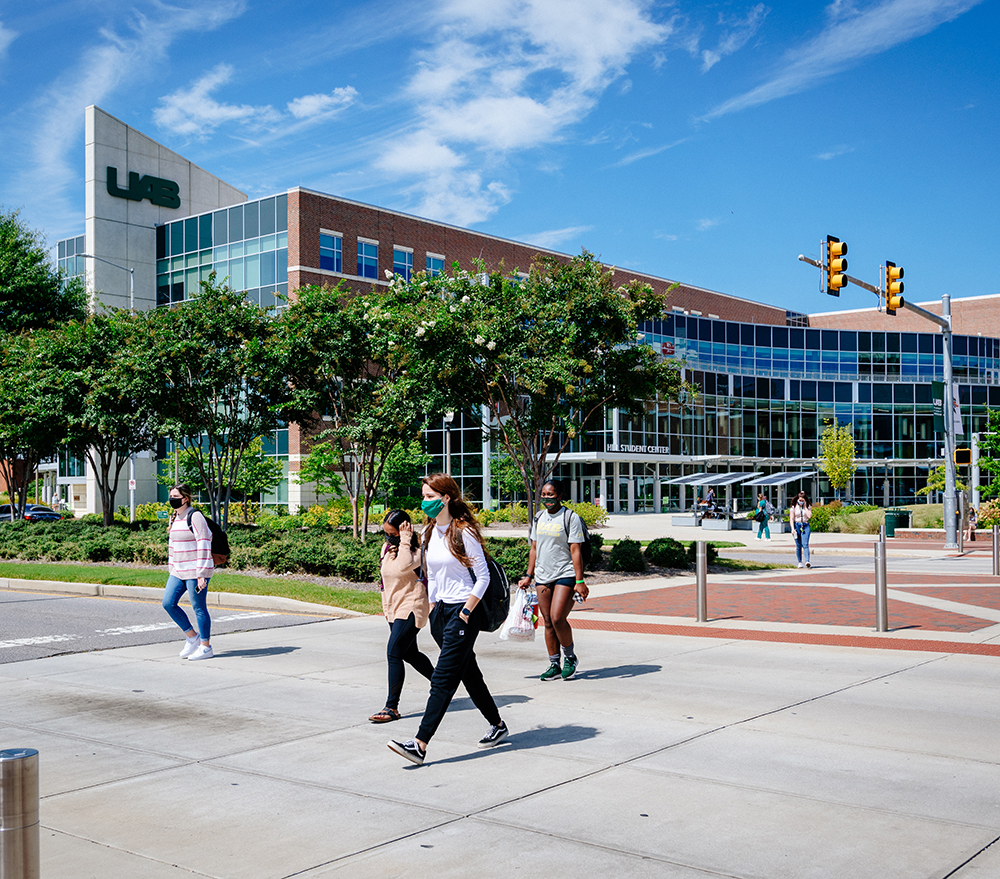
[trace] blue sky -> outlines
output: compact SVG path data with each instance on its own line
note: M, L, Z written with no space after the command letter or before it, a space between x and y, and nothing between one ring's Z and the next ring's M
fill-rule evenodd
M886 258L905 267L906 297L916 300L1000 292L996 273L988 270L1000 236L997 146L1000 136L997 0L835 0L831 3L677 3L628 0L425 0L418 2L316 2L52 0L0 4L0 203L54 240L83 231L83 109L92 102L255 197L299 185L572 253L585 246L609 263L808 313L873 305L874 296L852 286L835 299L820 292L819 271L797 261L797 254L817 255L827 233L849 242L850 273L873 282Z

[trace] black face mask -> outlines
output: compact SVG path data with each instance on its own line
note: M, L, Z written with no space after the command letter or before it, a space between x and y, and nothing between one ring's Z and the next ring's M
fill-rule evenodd
M390 546L395 547L399 547L401 539L399 535L392 536L390 535L386 535L386 543Z
M175 498L171 497L168 499L170 506L174 509L178 509L182 506L184 502L184 498Z

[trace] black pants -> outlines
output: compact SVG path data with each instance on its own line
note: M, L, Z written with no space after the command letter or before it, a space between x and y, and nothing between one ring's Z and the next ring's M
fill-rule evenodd
M407 618L394 620L390 625L390 634L387 646L388 676L388 695L385 706L397 710L405 676L404 662L409 663L415 670L426 678L431 679L434 669L433 662L417 648L417 637L419 630L416 625L412 612Z
M439 601L431 613L430 624L432 636L441 648L431 681L431 692L416 738L427 744L435 733L460 683L464 685L471 699L490 724L496 725L501 722L499 711L479 669L474 652L474 645L478 632L478 607L467 624L458 614L465 603L445 604Z

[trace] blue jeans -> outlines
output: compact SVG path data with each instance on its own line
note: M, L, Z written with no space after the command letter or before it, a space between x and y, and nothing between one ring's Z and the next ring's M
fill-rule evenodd
M185 633L192 629L187 614L177 605L186 590L195 613L198 629L198 633L201 640L206 642L210 640L211 621L207 606L207 584L205 589L198 591L198 579L183 580L171 574L168 579L162 603L163 607L173 620Z
M810 528L808 523L803 526L795 526L794 536L796 549L797 563L810 564L809 546Z

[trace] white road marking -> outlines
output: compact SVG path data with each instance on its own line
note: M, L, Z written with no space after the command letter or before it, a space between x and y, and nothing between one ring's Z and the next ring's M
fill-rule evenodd
M72 635L51 635L49 636L40 636L29 638L0 641L0 649L4 648L41 645L59 642L78 640L80 636Z

